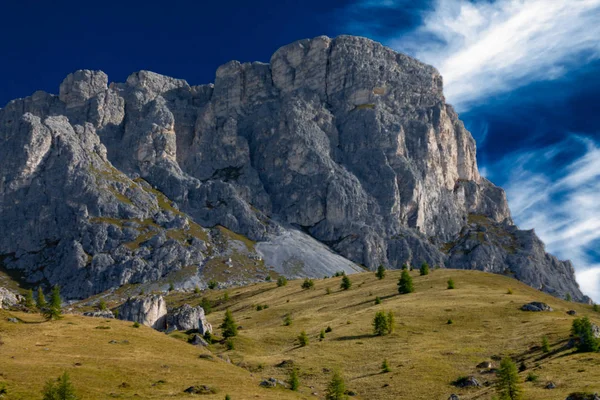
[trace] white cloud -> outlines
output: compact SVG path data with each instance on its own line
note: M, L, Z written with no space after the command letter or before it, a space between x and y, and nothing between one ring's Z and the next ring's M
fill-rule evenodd
M564 75L571 67L600 57L600 0L497 0L492 2L484 0L474 2L469 0L436 0L430 10L422 11L422 25L408 34L390 34L385 37L379 37L372 31L373 37L396 49L407 53L438 68L444 77L446 98L461 111L465 110L482 98L508 91L535 81L556 79ZM381 9L403 7L404 2L396 0L365 0L355 3L352 9ZM369 27L381 26L381 21L357 21L355 11L353 19L347 23L354 28L364 24L362 33L369 35ZM386 21L387 26L392 26L393 21Z
M589 252L600 245L600 202L598 198L600 191L600 148L591 140L576 136L572 136L564 141L550 147L508 156L497 165L492 166L494 170L511 169L508 184L504 185L515 222L523 229L535 228L536 232L545 243L548 251L563 259L570 259L578 269L577 277L583 291L592 297L596 302L600 302L600 264L595 263ZM554 167L554 158L583 148L583 154L565 168L557 171Z

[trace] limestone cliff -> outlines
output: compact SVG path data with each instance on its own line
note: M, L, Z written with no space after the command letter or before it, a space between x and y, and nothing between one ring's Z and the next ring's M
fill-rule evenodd
M101 71L78 71L68 76L60 86L59 96L38 92L26 99L15 100L0 111L0 205L1 250L6 267L23 269L32 282L62 283L75 277L86 285L84 291L72 295L85 295L124 283L158 278L185 265L199 265L198 274L211 257L206 250L208 239L191 243L164 240L165 230L197 223L205 227L224 226L258 243L255 251L277 272L293 276L329 275L340 268L353 273L359 263L371 269L381 264L397 269L404 263L427 263L456 268L473 268L509 274L547 292L586 301L576 284L572 266L547 254L535 233L519 231L512 222L504 191L478 175L475 142L443 95L442 77L435 69L365 38L343 36L333 39L322 37L295 42L276 51L269 64L229 62L217 69L214 85L190 86L187 82L146 71L134 72L125 83L108 83L108 77ZM144 246L141 258L125 246L146 232L142 242L157 241L156 245ZM161 206L161 196L168 200L170 209ZM157 229L141 229L146 225L158 225Z

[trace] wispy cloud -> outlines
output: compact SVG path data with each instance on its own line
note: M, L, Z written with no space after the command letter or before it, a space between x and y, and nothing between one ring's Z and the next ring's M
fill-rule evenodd
M523 228L528 229L535 228L537 233L546 244L547 250L563 259L571 259L578 268L577 276L582 289L600 303L600 264L595 261L594 251L600 244L600 204L598 197L600 190L600 149L596 143L589 139L573 135L561 143L536 150L523 152L508 156L496 165L491 166L491 170L500 171L507 169L511 171L505 187L514 219ZM575 160L562 169L555 169L556 159L575 156Z
M431 7L420 11L421 24L410 32L405 32L402 24L395 25L394 14L387 20L378 12L376 21L371 20L372 14L363 10L388 10L404 7L407 2L400 0L362 0L349 7L347 25L375 38L396 49L407 53L438 68L444 77L446 97L462 112L482 98L508 91L535 81L557 79L574 66L600 57L600 0L579 0L563 1L541 0L478 0L436 0L431 3ZM382 30L381 25L386 25L388 29Z

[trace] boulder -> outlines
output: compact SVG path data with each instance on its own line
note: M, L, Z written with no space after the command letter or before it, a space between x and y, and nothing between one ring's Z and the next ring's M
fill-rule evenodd
M216 394L217 390L215 388L205 385L198 385L194 386L191 386L184 390L185 393L192 394L207 395Z
M180 330L180 331L197 330L202 336L207 332L212 333L212 326L207 320L203 308L199 306L193 307L187 304L185 304L180 307L169 311L167 315L167 331Z
M600 400L600 396L596 393L592 394L593 393L580 392L570 393L566 400Z
M197 346L201 346L205 347L209 345L209 343L201 336L197 334L194 334L189 340L188 342L193 345Z
M489 369L493 368L493 366L492 362L488 361L484 361L480 363L476 366L476 367L480 369Z
M8 308L16 305L20 303L20 302L22 298L23 297L5 288L1 287L0 288L0 309L4 308Z
M451 396L447 399L450 400L460 400L459 396L455 394L451 394Z
M157 330L166 330L167 314L167 310L166 303L161 295L149 295L147 296L137 296L129 298L128 300L119 307L119 319L137 322L144 325L149 326Z
M480 387L481 385L477 379L473 376L467 376L469 377L465 377L461 378L454 382L454 385L457 387L463 388L476 387Z
M109 319L113 319L115 318L113 312L109 310L98 310L96 311L84 312L83 315L89 317L102 318Z
M577 315L577 312L574 310L570 310L566 312L568 313L566 314L573 316Z
M531 302L526 304L521 307L521 310L525 311L538 312L544 312L542 311L550 312L554 310L551 307L546 304L542 302Z
M549 390L557 388L556 387L556 386L553 382L549 382L545 385L545 389L549 389Z

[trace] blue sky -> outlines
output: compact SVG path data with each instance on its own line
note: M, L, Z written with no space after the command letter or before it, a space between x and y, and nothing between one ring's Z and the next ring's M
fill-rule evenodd
M0 73L0 107L13 98L27 96L39 89L57 93L59 83L68 73L81 68L105 70L112 81L124 81L131 72L145 69L185 79L192 84L212 82L216 67L232 59L243 61L267 61L278 47L298 39L320 35L353 34L367 36L437 67L444 77L446 95L478 142L478 161L483 174L506 189L514 219L521 228L535 228L555 256L573 260L582 289L600 303L600 81L600 0L427 0L251 1L207 2L203 1L133 2L107 0L100 3L68 1L43 2L25 0L0 4L0 12L3 16Z

